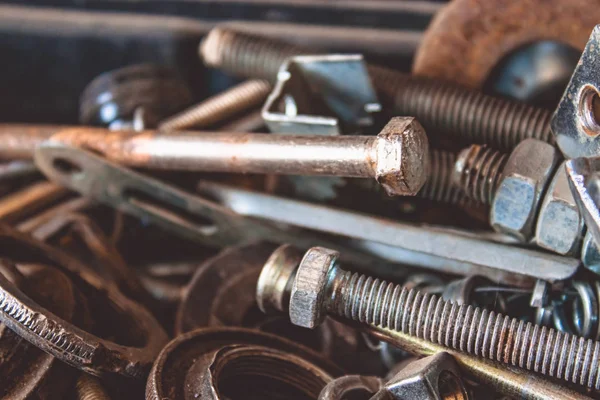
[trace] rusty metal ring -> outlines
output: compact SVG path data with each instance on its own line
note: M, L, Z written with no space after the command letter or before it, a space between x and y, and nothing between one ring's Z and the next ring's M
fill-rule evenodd
M0 324L0 374L3 378L0 390L0 399L20 400L44 398L50 393L54 396L62 397L75 379L74 370L51 355L44 352L29 343L11 331L3 332L8 329L6 325ZM68 320L79 320L75 293L76 289L66 275L54 268L43 266L27 266L23 274L11 263L0 263L0 275L8 279L15 285L31 294L42 304L51 306L59 315Z
M321 368L295 354L262 346L244 345L229 345L221 348L200 358L188 371L185 382L185 399L192 399L198 398L216 400L224 398L258 398L283 399L303 397L310 398L316 398L324 386L333 380L332 376Z
M110 340L106 340L77 327L42 307L2 276L0 276L0 320L11 329L30 342L68 364L92 374L100 376L113 373L136 378L144 378L156 355L167 341L167 336L160 325L146 309L122 294L113 283L106 282L88 267L58 250L38 241L33 240L5 225L0 225L0 255L15 262L38 263L55 267L66 274L87 295L96 294L95 301L102 302L118 312L127 316L132 329L142 337L136 338L144 343L129 345L122 345ZM136 337L126 338L135 341Z
M600 10L594 0L523 0L519 1L507 0L490 1L486 0L454 0L438 12L425 33L415 57L413 68L413 74L454 82L470 88L480 88L491 71L505 56L522 46L541 40L550 40L570 45L574 48L583 50L590 33L600 19Z
M195 362L205 355L226 346L237 344L263 346L276 350L296 355L320 368L333 377L341 376L343 371L329 361L313 351L294 342L278 336L250 329L226 327L228 328L209 328L201 329L180 335L165 346L156 359L147 381L146 400L161 400L167 398L173 400L180 400L185 399L184 391L186 375Z
M274 245L263 243L255 243L226 248L218 254L202 263L185 289L182 299L177 312L175 327L176 334L184 333L198 328L210 326L243 326L248 315L255 306L255 301L254 297L257 280L263 265L274 249ZM231 296L235 293L235 305L231 301ZM204 307L197 307L200 303Z

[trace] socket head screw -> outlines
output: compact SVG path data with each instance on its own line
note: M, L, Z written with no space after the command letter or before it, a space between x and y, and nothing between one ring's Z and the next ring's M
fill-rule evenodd
M256 294L256 299L259 309L263 312L268 314L279 312L284 312L288 309L292 284L296 275L296 271L302 259L303 252L289 244L284 244L276 249L267 260L261 272L257 283Z
M492 204L490 216L490 221L495 230L516 237L522 241L528 241L532 238L535 228L536 218L542 201L542 197L550 180L556 169L560 155L556 148L549 144L533 139L527 139L520 143L511 153L506 163L497 189Z
M321 247L313 247L306 252L299 265L293 284L290 298L289 311L290 319L293 324L311 329L316 327L322 322L326 314L324 305L330 273L335 266L340 255L339 252Z
M414 117L395 117L388 122L379 134L376 146L375 175L376 179L383 187L388 195L416 195L425 183L429 175L429 146L427 136L423 127Z

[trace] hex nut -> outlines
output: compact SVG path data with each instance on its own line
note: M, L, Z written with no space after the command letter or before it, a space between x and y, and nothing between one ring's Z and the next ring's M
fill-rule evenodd
M572 255L577 253L580 249L584 233L584 221L569 186L567 173L565 167L566 162L562 162L549 185L547 192L543 199L538 216L538 220L536 225L535 242L538 246L562 255Z
M448 352L441 352L428 357L412 362L402 369L392 378L371 399L381 400L385 399L404 400L412 400L417 399L421 400L453 398L454 399L468 399L468 395L460 376L461 376L457 365L453 357Z
M323 320L325 316L325 311L323 305L327 283L330 272L335 266L340 254L336 251L320 247L313 247L307 251L299 265L294 281L290 298L289 313L291 322L296 325L312 329L319 325Z
M585 268L596 274L600 275L600 250L593 238L592 234L588 231L584 237L581 253L581 259L583 264Z
M556 169L560 155L558 151L551 145L535 139L527 139L519 144L510 155L504 168L492 205L490 215L490 223L495 230L515 237L524 242L528 242L532 238L540 204L548 183Z
M429 174L429 144L424 128L414 117L394 117L387 123L377 137L375 174L376 179L382 186L388 195L416 195L425 183Z

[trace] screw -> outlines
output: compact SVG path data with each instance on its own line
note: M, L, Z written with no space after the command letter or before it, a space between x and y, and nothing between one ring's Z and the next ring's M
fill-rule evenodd
M325 248L315 247L307 251L299 263L295 273L273 272L274 268L290 268L291 263L267 263L260 276L294 276L288 308L292 323L312 329L321 323L326 312L381 328L400 332L473 355L522 368L598 390L600 390L600 375L597 370L600 359L600 343L537 325L468 305L459 305L430 294L365 275L344 270L338 266L339 253ZM264 279L257 289L257 295L288 287L278 282L277 288L269 289L263 286L271 284ZM289 251L289 247L281 246L276 252ZM282 298L286 296L278 295L271 298Z
M101 384L99 379L86 373L81 374L76 383L76 391L78 400L110 400L110 398L106 391Z
M162 122L158 127L159 130L180 130L192 128L205 128L224 121L229 118L243 111L253 108L262 104L269 94L271 90L271 86L267 81L261 80L248 80L214 96L175 115Z
M442 203L461 206L468 205L475 203L472 198L466 195L460 187L453 183L452 176L456 161L456 154L452 152L441 150L431 149L429 154L430 158L430 173L422 189L418 194L419 197Z
M453 175L451 179L467 196L476 200L484 204L491 204L493 200L495 192L499 184L501 175L507 159L508 155L481 145L473 145L461 151L456 160L454 167Z
M367 66L371 77L385 106L396 115L410 115L421 121L427 130L455 138L466 143L488 144L501 150L510 150L525 138L534 138L551 143L555 141L550 129L551 113L546 110L517 102L490 96L441 81L411 76L384 68L375 66ZM275 81L280 66L284 60L295 55L316 53L317 51L279 42L269 39L224 28L215 28L207 36L201 45L200 52L207 65L223 69L238 76L266 79L271 82Z

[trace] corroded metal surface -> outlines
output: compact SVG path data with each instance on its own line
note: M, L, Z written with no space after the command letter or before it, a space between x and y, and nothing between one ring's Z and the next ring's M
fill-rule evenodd
M568 44L577 49L583 50L589 34L600 19L600 11L593 0L576 0L572 1L552 0L497 1L475 0L454 0L437 13L425 34L415 57L413 73L419 76L434 78L456 83L471 88L480 88L492 70L503 57L522 46L541 40L552 40Z

